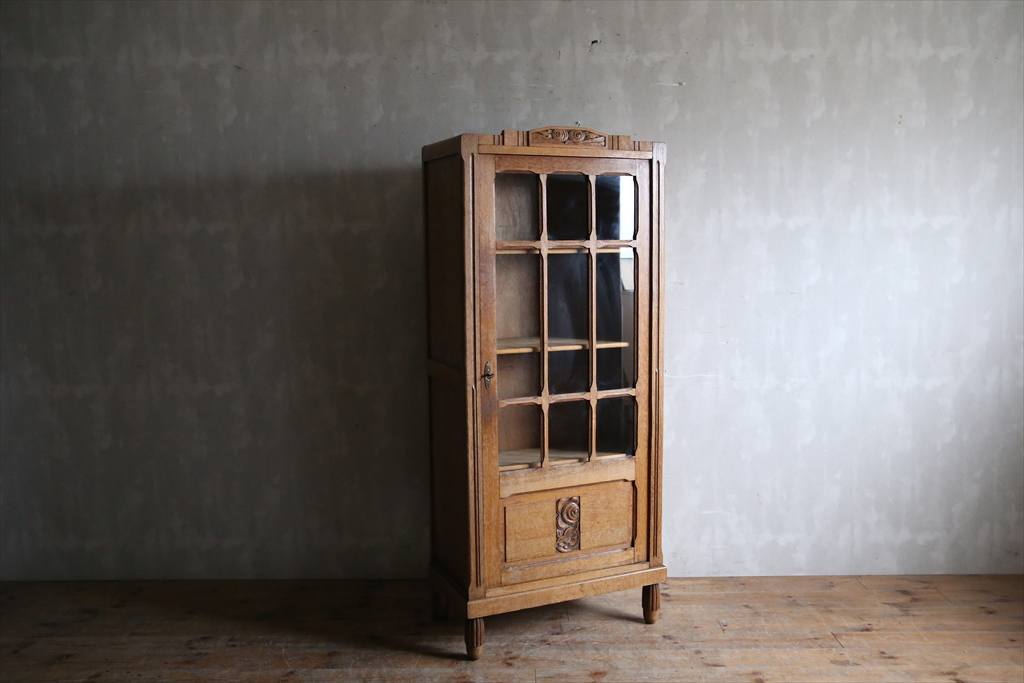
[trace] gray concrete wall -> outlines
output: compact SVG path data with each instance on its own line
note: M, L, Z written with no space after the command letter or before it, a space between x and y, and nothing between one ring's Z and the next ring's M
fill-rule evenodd
M456 134L570 123L669 143L665 545L670 575L1024 571L1024 64L1024 3L349 2L0 3L0 270L1 278L0 573L3 579L420 576L428 553L423 255L419 153L421 145Z

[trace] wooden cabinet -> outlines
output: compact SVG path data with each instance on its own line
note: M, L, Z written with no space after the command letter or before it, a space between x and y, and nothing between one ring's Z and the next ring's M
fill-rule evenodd
M429 367L432 555L430 573L436 617L452 612L465 617L468 656L478 658L483 642L484 616L628 588L643 587L643 611L648 624L656 621L660 598L658 584L666 578L661 546L662 251L664 146L580 128L550 127L491 135L464 135L423 147L423 164L429 316Z

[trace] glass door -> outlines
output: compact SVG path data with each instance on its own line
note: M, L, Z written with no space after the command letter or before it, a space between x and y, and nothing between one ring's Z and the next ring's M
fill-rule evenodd
M485 427L497 432L484 441L496 446L497 459L487 458L502 473L560 468L635 457L645 446L646 429L639 429L646 387L648 304L647 226L645 162L628 159L498 157L493 160L493 221L482 221L488 248L478 252L494 288L482 303L481 354L491 364L489 386L481 386Z

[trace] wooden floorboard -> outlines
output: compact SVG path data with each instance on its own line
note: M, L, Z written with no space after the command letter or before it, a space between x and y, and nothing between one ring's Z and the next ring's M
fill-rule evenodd
M305 581L0 583L0 681L238 681L460 681L542 682L811 681L1024 681L1024 576L867 576L671 579L662 586L662 616L656 625L643 624L638 589L486 618L485 654L477 663L465 660L462 623L455 621L435 623L430 619L429 590L423 581Z

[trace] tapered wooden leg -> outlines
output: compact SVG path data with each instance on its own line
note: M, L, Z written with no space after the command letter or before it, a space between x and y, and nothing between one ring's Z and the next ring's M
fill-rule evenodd
M647 624L653 624L657 622L660 609L660 584L654 584L643 587L642 598L642 602L644 618Z
M484 618L471 618L466 620L465 625L465 638L468 658L471 660L478 660L482 653L484 638Z
M449 609L447 597L439 591L432 590L432 616L435 621L441 621L446 620L449 616Z

